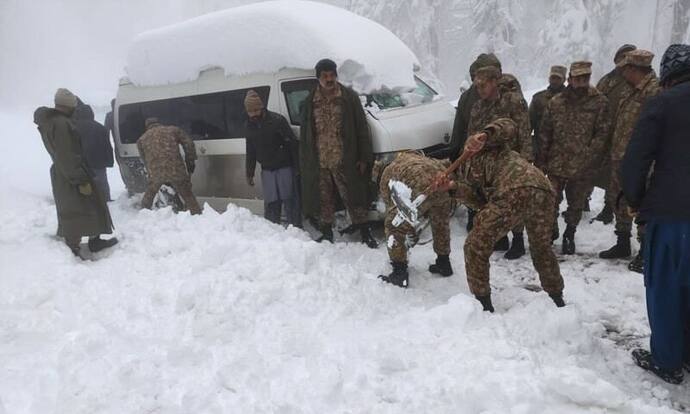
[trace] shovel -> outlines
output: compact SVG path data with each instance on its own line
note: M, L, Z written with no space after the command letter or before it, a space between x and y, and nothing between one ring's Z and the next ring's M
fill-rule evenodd
M402 196L399 191L399 187L391 180L388 185L389 185L391 199L398 211L392 223L396 227L405 222L416 228L418 225L418 207L429 197L427 196L436 191L437 181L436 179L428 186L413 200L407 197ZM454 171L463 163L477 153L477 151L469 151L465 149L460 157L456 160L442 173L445 178Z

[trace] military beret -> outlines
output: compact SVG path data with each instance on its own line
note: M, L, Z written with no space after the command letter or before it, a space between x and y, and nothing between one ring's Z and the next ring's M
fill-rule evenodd
M59 88L56 92L54 99L55 106L61 106L71 108L76 108L78 103L78 99L72 92L67 89L63 88Z
M592 62L586 61L578 61L572 63L570 67L570 77L574 77L586 75L590 75L592 72L591 65L592 67Z
M499 79L501 76L501 71L498 67L494 66L484 66L476 69L475 77L479 77L491 79Z
M567 72L567 68L564 66L558 65L556 65L551 67L549 76L555 76L559 77L564 80L565 80Z
M626 52L623 58L615 65L620 68L628 65L632 66L643 67L651 68L654 55L652 52L645 50L638 49Z
M636 49L638 48L634 45L630 44L624 44L617 50L615 55L614 58L614 63L617 63L624 57L625 53Z

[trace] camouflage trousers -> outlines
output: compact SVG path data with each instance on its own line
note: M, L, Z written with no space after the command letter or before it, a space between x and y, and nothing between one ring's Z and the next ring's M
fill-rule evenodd
M449 224L451 208L451 199L445 192L442 198L440 197L427 207L425 203L420 206L419 213L419 217L429 218L430 222L433 240L433 246L434 252L438 255L450 255L450 235ZM392 262L407 263L408 259L408 251L418 240L418 235L416 229L408 223L405 222L396 227L392 223L397 213L397 209L392 206L388 206L384 226L385 234L387 242L389 258Z
M339 196L346 208L351 220L352 224L361 224L366 222L367 218L367 213L366 209L359 207L354 207L349 203L348 198L346 181L343 172L339 169L326 169L322 168L319 173L320 209L320 223L323 225L333 224L335 216L337 200Z
M175 181L161 181L153 180L148 182L146 191L141 202L143 208L151 209L156 195L162 185L166 184L171 186L184 201L191 214L201 214L201 208L195 196L192 191L191 179Z
M513 190L488 204L476 214L474 225L467 238L464 247L465 263L468 283L470 290L474 295L483 296L490 294L490 271L489 259L493 251L493 244L518 223L525 223L532 261L544 290L550 294L562 293L564 285L557 259L551 248L551 236L555 206L554 196L550 192L530 187L524 187Z
M615 216L615 232L630 233L632 229L633 218L628 211L628 205L625 197L619 196L622 192L622 187L620 181L619 173L622 162L619 160L612 160L612 168L611 179L608 191L614 212Z
M556 207L554 215L555 219L554 223L556 223L558 218L560 204L563 200L563 193L565 193L565 197L567 201L567 209L564 216L566 224L577 227L582 217L583 211L589 195L591 182L589 179L577 178L568 178L549 175L549 179L557 197L556 202Z

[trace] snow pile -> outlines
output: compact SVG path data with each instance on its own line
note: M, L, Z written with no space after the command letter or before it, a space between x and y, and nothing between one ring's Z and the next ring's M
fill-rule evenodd
M213 67L222 67L227 75L240 75L259 72L270 73L283 68L313 69L318 60L328 57L338 63L340 79L361 92L384 89L411 89L415 87L413 76L414 67L419 65L417 59L407 46L388 30L379 24L340 8L308 1L282 0L242 6L198 17L182 23L143 33L135 38L129 50L126 70L131 81L138 85L154 85L181 82L196 79L200 71Z

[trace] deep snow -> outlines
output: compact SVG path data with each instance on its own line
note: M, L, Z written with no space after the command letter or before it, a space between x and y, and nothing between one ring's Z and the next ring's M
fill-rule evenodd
M319 60L328 57L337 62L340 81L364 93L380 89L396 90L401 89L410 90L415 88L413 69L419 66L419 62L410 49L390 31L379 24L341 8L311 1L295 0L278 0L242 6L212 13L169 26L146 32L136 36L128 53L126 72L131 81L138 85L158 85L196 80L201 70L216 67L223 68L226 76L259 73L273 73L283 68L312 69Z
M248 413L252 412L375 413L563 413L588 412L659 413L690 406L688 384L671 387L632 365L628 349L647 342L648 330L641 276L627 271L625 261L603 262L594 254L614 242L613 227L587 223L593 213L586 214L576 237L580 254L562 261L568 307L558 310L546 295L522 288L535 283L535 274L528 257L509 263L496 254L492 259L492 283L497 314L485 314L467 290L462 253L464 214L460 210L452 221L452 262L456 275L447 279L431 276L425 269L434 256L429 244L412 249L410 287L407 291L381 283L375 276L389 270L384 244L375 252L358 243L316 244L303 232L273 225L233 205L222 215L207 208L202 216L176 215L169 210L141 211L124 195L115 171L110 176L118 199L110 205L121 244L92 261L78 262L54 236L56 221L48 180L48 159L27 113L0 115L0 135L15 137L17 155L31 155L29 165L19 156L5 160L0 174L0 413ZM592 205L596 212L602 203L599 191Z

